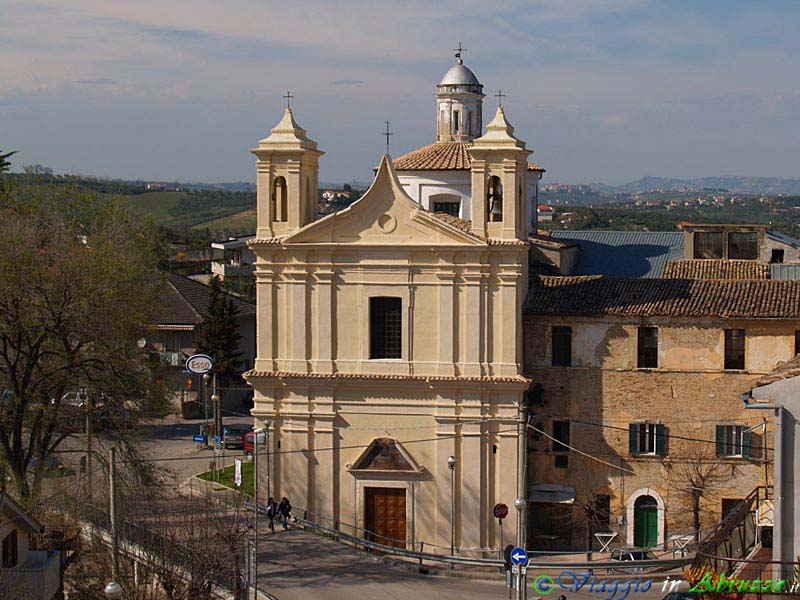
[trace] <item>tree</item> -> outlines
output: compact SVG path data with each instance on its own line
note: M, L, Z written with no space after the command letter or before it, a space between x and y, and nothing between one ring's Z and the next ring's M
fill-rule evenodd
M113 200L64 188L30 187L18 189L6 186L0 193L0 282L0 485L9 477L21 504L34 505L57 449L83 414L65 400L83 386L98 400L104 428L112 438L121 439L136 426L138 416L150 414L162 397L136 344L154 320L160 279L155 269L155 243L147 229Z
M716 500L715 496L722 483L729 479L729 471L726 476L725 465L718 460L698 452L688 458L677 467L675 481L676 489L685 493L690 503L695 541L700 542L701 518L704 511L712 512Z
M238 310L231 296L223 292L220 277L214 276L210 282L210 295L208 313L199 327L197 346L197 351L211 356L214 361L214 371L217 375L218 381L223 387L239 381L245 363L238 349L241 337L237 330Z
M8 171L11 165L10 161L7 160L8 158L17 153L17 151L14 151L3 154L0 150L0 173L5 172L3 171Z

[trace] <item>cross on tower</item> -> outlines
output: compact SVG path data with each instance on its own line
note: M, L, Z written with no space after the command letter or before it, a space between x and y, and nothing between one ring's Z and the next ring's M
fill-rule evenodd
M467 49L462 47L462 45L460 41L459 44L458 48L454 49L455 55L459 63L463 63L461 56L462 52Z
M498 107L502 108L502 98L506 97L506 95L502 93L502 90L499 90L497 94L494 96L498 98Z
M294 97L288 90L283 97L283 98L287 100L287 108L290 108L290 100L294 98Z
M389 146L390 136L394 134L390 131L390 122L386 120L386 130L382 135L386 137L386 152L388 155L389 151Z

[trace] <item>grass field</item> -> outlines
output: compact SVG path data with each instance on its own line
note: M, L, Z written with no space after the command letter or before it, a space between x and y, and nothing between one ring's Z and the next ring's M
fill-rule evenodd
M239 489L250 495L254 495L254 463L243 459L242 464L242 485L240 489L234 483L234 474L235 466L230 466L219 471L219 477L218 481L220 484L233 489ZM208 481L213 481L213 472L209 471L196 476L199 478Z
M185 196L185 192L165 191L159 191L127 196L130 210L137 215L148 215L152 218L154 223L166 225L173 219L169 213Z
M255 231L256 227L256 213L255 209L250 209L235 214L205 222L194 226L194 228L208 228L211 232L224 230L231 231L239 231L243 233L251 233Z

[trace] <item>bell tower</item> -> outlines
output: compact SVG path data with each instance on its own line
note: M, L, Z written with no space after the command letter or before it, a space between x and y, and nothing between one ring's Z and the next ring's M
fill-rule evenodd
M270 238L286 235L315 220L318 208L318 161L324 152L318 150L316 142L307 137L306 132L295 120L291 109L288 105L282 118L272 130L268 137L260 141L258 147L250 151L256 156L257 176L257 238Z
M482 131L482 101L484 97L482 91L483 87L473 72L464 65L461 55L463 49L459 43L455 56L457 63L450 68L437 86L437 142L470 142L476 137L480 136Z
M468 150L471 161L471 201L472 231L484 237L508 240L527 240L529 224L527 189L528 155L532 153L523 141L514 136L514 129L507 120L503 109L500 105L494 118L488 126L486 134L474 140L474 144Z

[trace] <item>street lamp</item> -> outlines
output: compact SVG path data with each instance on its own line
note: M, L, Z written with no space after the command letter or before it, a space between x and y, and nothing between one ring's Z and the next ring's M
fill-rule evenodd
M115 581L112 581L105 586L104 591L105 596L109 600L117 600L121 599L123 594L123 590L120 584Z
M454 489L455 477L454 473L457 462L457 458L454 456L450 456L447 461L447 465L450 471L451 503L450 517L451 531L451 545L450 543L451 556L454 556L455 544L455 496Z
M527 506L526 499L519 497L514 500L514 505L518 513L517 524L517 546L524 549L524 511ZM524 573L521 567L517 582L517 600L527 600L526 573Z
M251 566L252 570L253 587L255 591L255 597L259 596L257 584L258 578L257 565L258 543L258 521L259 499L259 437L268 430L263 427L253 429L254 455L254 523L253 527L254 535L254 555L252 560L256 565Z

